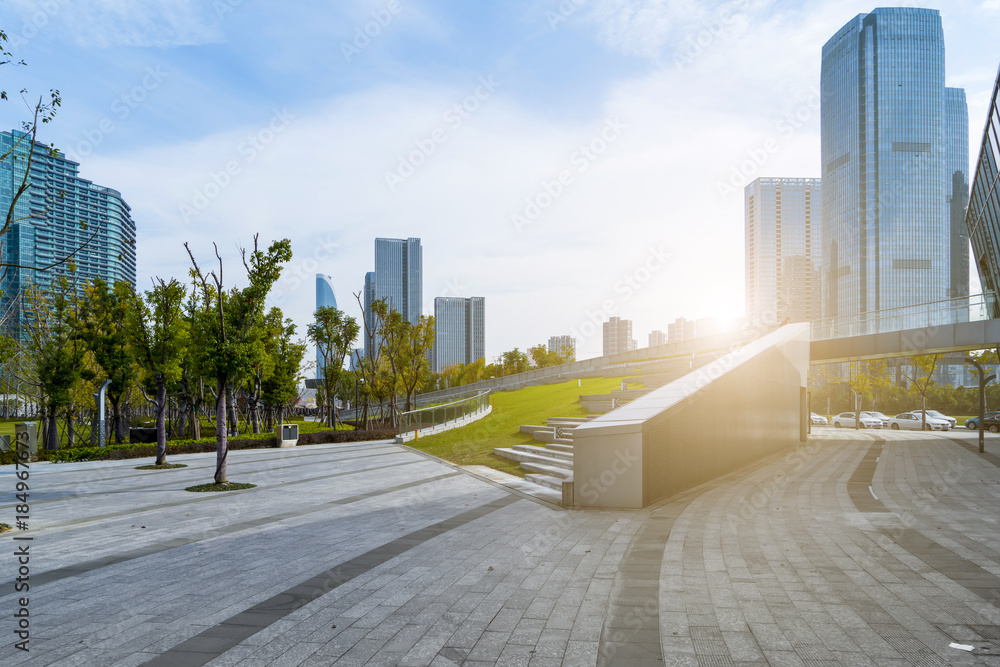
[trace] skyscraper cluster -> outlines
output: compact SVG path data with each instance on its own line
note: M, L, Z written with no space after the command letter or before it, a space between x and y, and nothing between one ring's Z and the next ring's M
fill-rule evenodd
M25 310L24 291L30 285L47 292L62 275L68 275L70 265L62 260L70 256L76 267L75 279L79 287L98 278L112 285L120 280L136 285L136 227L131 217L131 209L117 190L97 185L79 176L79 164L42 145L32 145L30 137L17 130L0 133L0 155L7 155L0 163L0 208L6 215L27 171L28 190L15 202L11 228L1 237L3 262L7 265L0 281L0 310L5 330L15 336L21 335L24 322L31 314ZM32 158L29 170L29 150Z
M821 178L759 178L745 188L746 278L746 317L755 324L840 317L968 296L968 232L964 221L968 195L968 115L964 90L945 86L944 35L938 10L908 8L879 8L851 19L823 46L821 73Z

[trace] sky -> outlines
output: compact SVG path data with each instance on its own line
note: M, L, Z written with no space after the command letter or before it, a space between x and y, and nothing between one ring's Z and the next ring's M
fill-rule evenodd
M214 264L213 241L220 247L228 286L243 284L238 248L289 237L294 256L269 299L305 330L315 306L315 273L332 275L339 307L355 317L365 272L373 270L375 237L423 239L423 309L430 316L436 296L485 296L487 359L567 333L577 336L579 359L601 354L600 322L612 315L631 319L639 345L678 317L737 317L744 313L744 185L759 176L818 177L820 159L818 94L821 45L851 18L876 6L848 0L819 3L769 0L516 0L489 3L454 0L291 0L0 0L0 23L21 66L4 65L2 89L29 93L0 104L0 128L19 128L33 99L56 87L64 104L39 137L81 163L80 176L122 192L137 225L138 287L147 289L153 277L188 279L187 241L202 267ZM966 88L970 117L970 158L975 160L1000 57L1000 0L950 0L945 4L906 3L941 10L945 36L947 85Z

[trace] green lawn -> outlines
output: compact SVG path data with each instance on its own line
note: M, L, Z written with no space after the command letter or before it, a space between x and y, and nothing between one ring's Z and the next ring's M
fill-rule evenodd
M573 380L558 384L536 386L510 392L498 392L491 394L492 414L467 426L442 433L420 438L407 444L413 447L460 465L482 465L523 477L524 473L517 463L492 454L495 447L511 447L516 444L539 444L529 435L519 433L521 424L544 424L548 417L583 417L588 415L579 405L580 394L602 394L621 387L621 378L593 378L582 380L582 388Z

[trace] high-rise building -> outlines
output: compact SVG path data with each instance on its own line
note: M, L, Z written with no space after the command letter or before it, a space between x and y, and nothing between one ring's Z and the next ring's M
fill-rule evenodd
M435 325L435 337L432 368L436 372L440 372L449 367L458 364L469 364L485 358L485 299L481 297L437 297L434 301Z
M964 88L946 88L946 128L947 132L946 169L945 174L948 212L950 224L950 298L969 296L969 235L964 221L969 197L969 141L968 110Z
M630 351L636 348L635 340L632 337L632 321L620 318L616 316L603 323L603 356L606 356L623 352Z
M653 330L648 336L648 343L649 347L653 347L666 344L667 342L667 334L660 330Z
M823 317L835 317L943 300L962 291L961 266L966 244L954 227L950 204L961 205L961 186L955 187L955 176L968 137L962 92L946 90L944 39L939 11L915 8L879 8L851 20L823 46L821 80L821 143L823 246Z
M676 319L674 323L668 323L667 342L672 343L695 338L695 322L692 320L687 320L684 316Z
M797 322L821 319L821 278L820 267L822 258L821 193L821 179L793 178L758 178L745 187L745 301L746 315L755 325L782 322L787 319ZM706 324L698 335L711 335Z
M28 284L47 291L61 275L68 274L68 263L61 261L71 255L76 268L75 277L80 289L85 282L100 278L110 285L122 281L136 285L135 225L130 214L131 209L118 191L95 184L78 176L79 163L68 159L59 151L51 152L47 146L35 145L27 181L29 188L16 202L11 228L1 238L3 261L9 265L0 281L0 303L6 328L17 335L26 316L22 295ZM0 209L6 213L25 175L31 148L30 136L15 130L0 133L0 155L8 155L0 163Z
M990 103L972 187L968 209L965 221L983 291L997 294L1000 287L1000 71L998 74ZM990 317L1000 317L1000 311L995 304Z
M337 303L332 283L332 276L321 274L316 274L316 309L323 307L328 307L337 308ZM324 378L323 351L319 345L317 345L316 358L317 362L316 369L316 378Z
M576 357L576 338L570 335L560 335L558 336L553 336L548 339L548 351L552 353L563 354L563 348L569 348L574 360Z
M422 312L422 246L419 238L397 239L376 238L375 244L374 298L386 300L391 309L398 311L412 324L417 325Z

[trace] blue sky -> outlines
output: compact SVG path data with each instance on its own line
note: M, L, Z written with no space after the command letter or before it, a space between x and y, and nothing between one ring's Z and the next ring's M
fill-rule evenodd
M273 299L304 329L313 308L313 273L331 273L341 307L354 314L365 271L372 269L375 236L420 236L424 244L424 310L430 315L435 295L486 296L488 357L574 331L584 357L600 353L600 336L590 324L611 313L633 319L638 341L680 316L740 314L743 308L743 196L726 191L735 171L773 138L778 148L757 162L751 176L818 176L819 114L815 102L821 45L850 18L875 6L856 2L588 0L496 2L352 0L273 3L254 0L0 0L4 28L27 67L2 69L6 91L61 89L65 106L41 136L81 162L82 176L122 191L137 222L140 287L154 275L186 277L185 240L206 263L216 240L230 263L227 274L237 280L236 248L260 232L263 239L290 237L295 256ZM957 0L941 6L947 50L947 84L966 87L970 108L970 152L975 160L989 94L1000 62L1000 0ZM27 111L16 98L0 106L0 127L16 127ZM792 133L779 132L780 123L799 114Z

